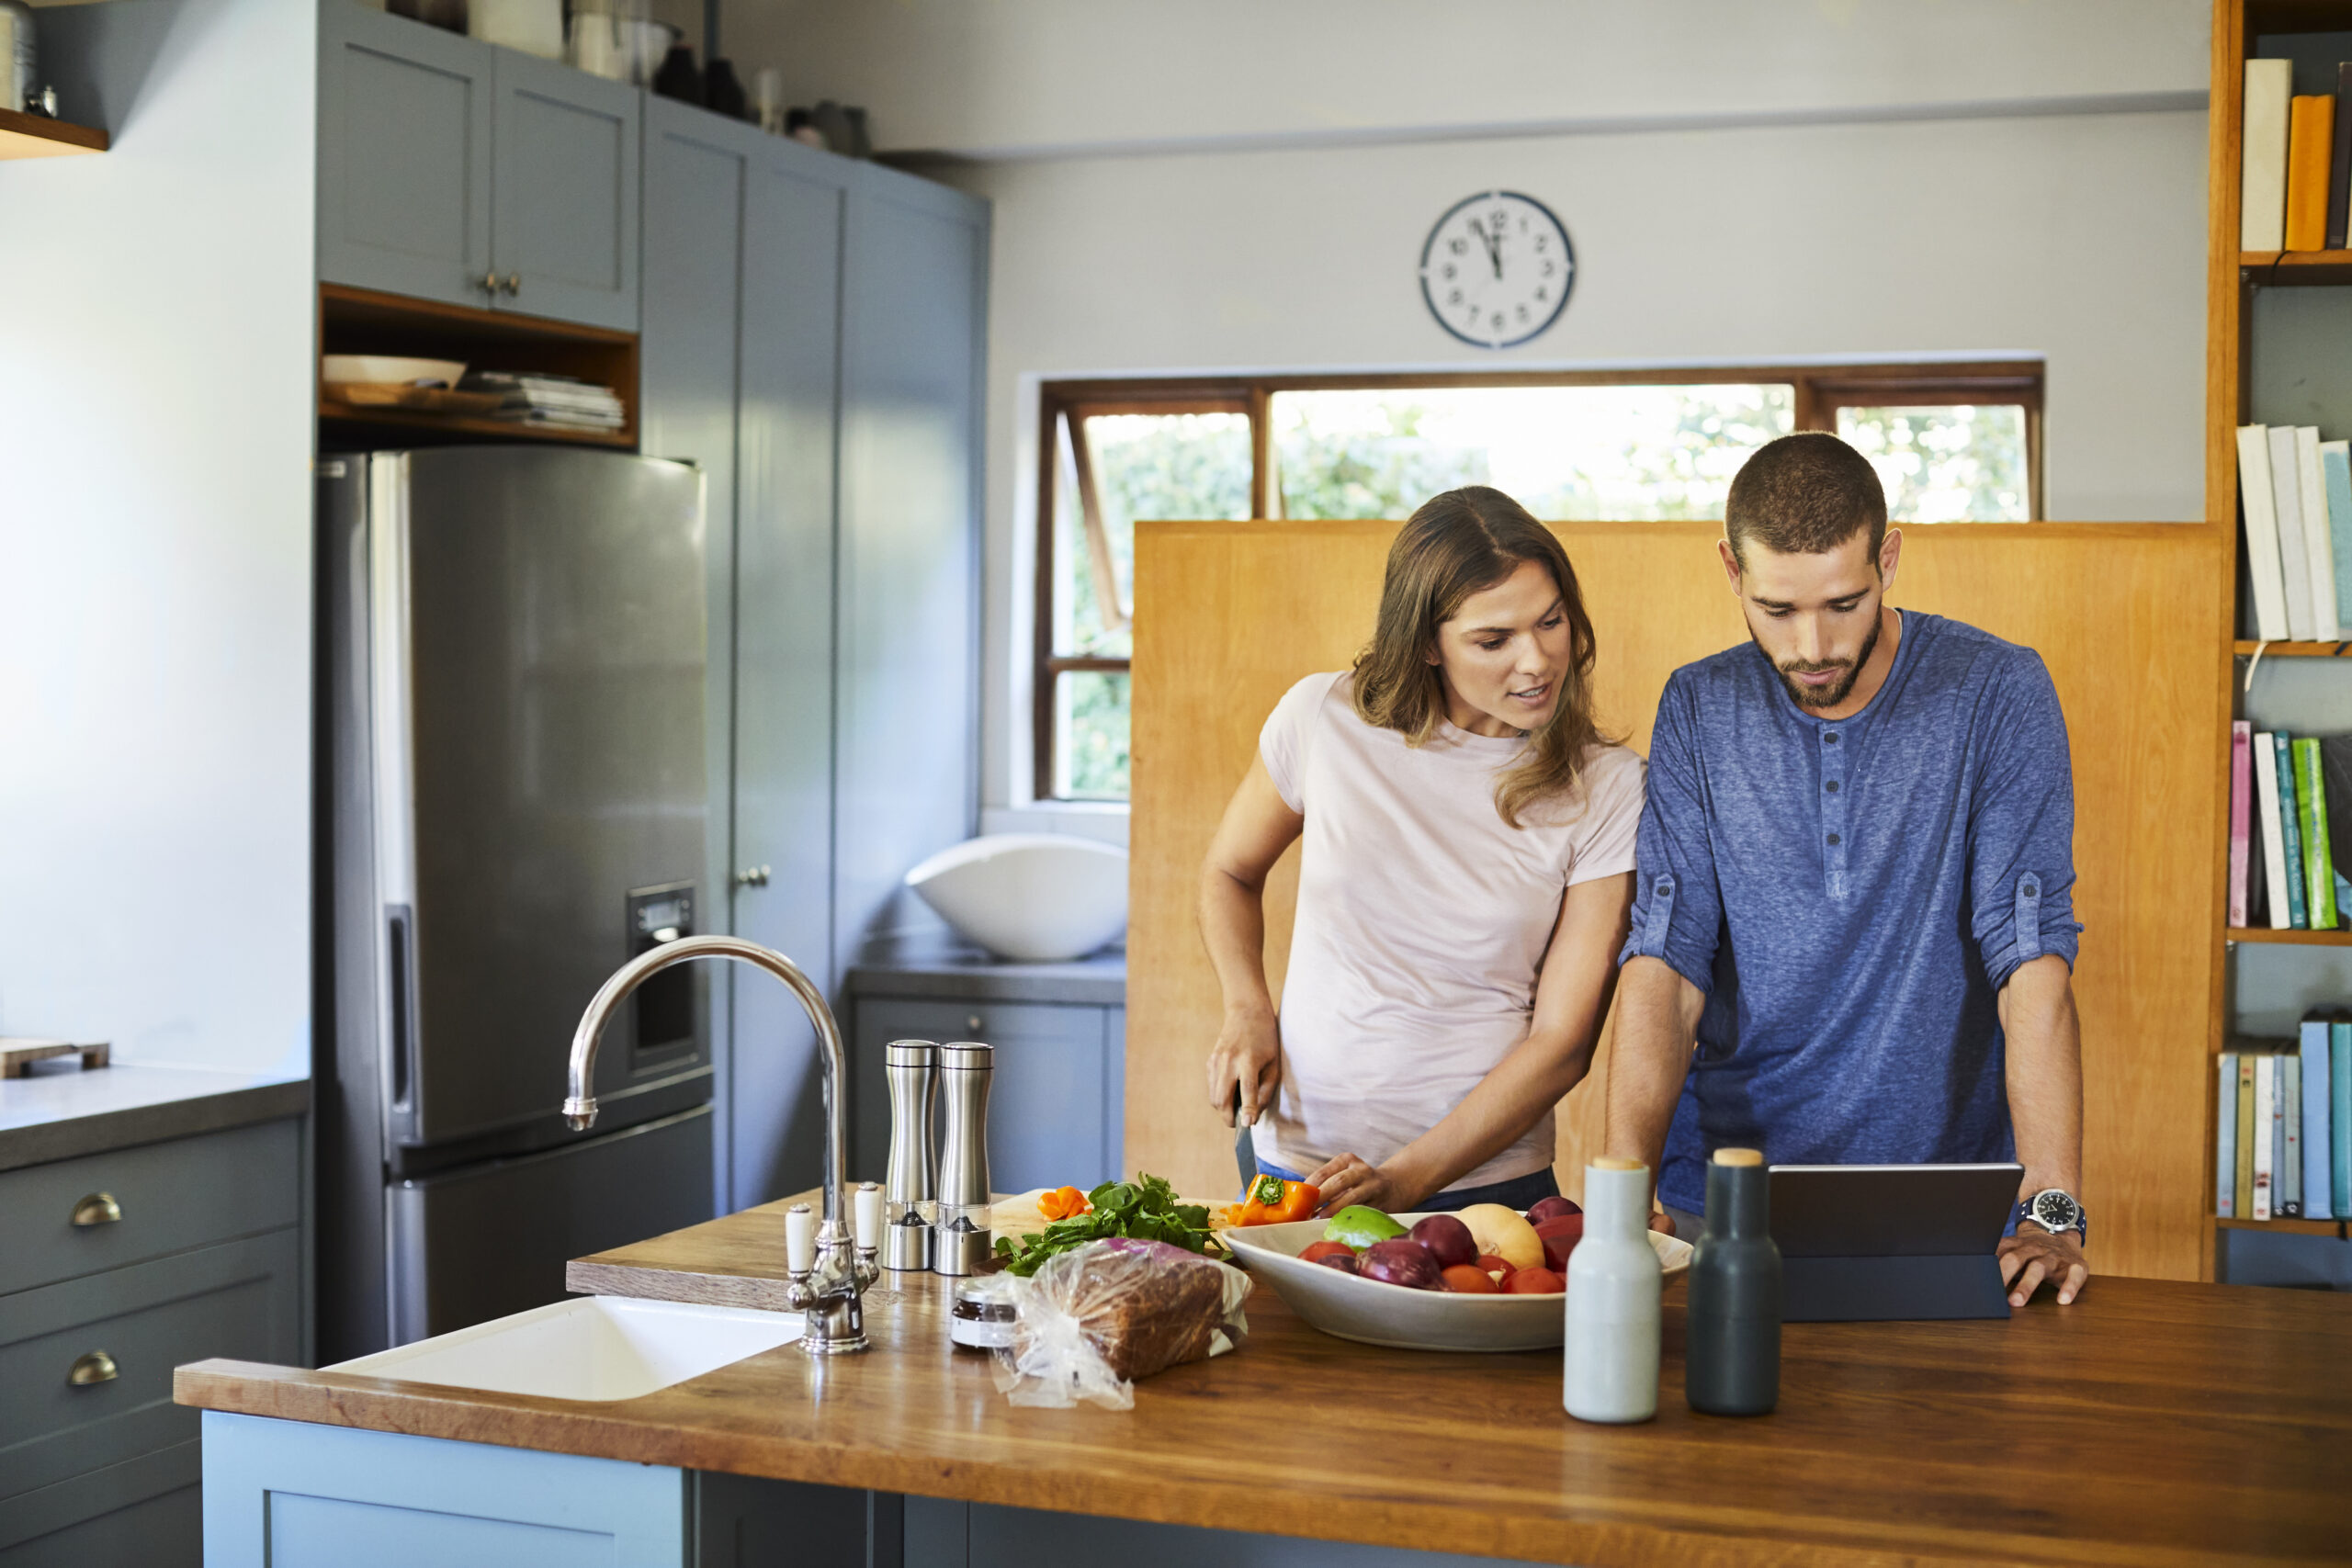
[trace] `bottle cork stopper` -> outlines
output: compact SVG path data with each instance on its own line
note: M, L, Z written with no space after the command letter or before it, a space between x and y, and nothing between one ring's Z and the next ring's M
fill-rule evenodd
M1712 1160L1716 1165L1739 1168L1757 1167L1763 1164L1763 1157L1760 1151L1747 1148L1727 1147L1716 1150Z
M1590 1163L1591 1168L1605 1171L1638 1171L1646 1168L1641 1161L1622 1156L1600 1156L1594 1158Z

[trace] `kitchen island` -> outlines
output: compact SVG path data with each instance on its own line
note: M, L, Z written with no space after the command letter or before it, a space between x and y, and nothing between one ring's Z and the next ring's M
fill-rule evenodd
M2352 1556L2352 1299L2304 1292L2101 1278L2069 1309L2042 1297L2005 1322L1789 1325L1779 1412L1752 1421L1695 1416L1682 1400L1681 1288L1668 1287L1659 1417L1640 1427L1594 1427L1564 1415L1557 1352L1478 1357L1376 1350L1310 1330L1262 1286L1248 1302L1252 1335L1239 1352L1146 1380L1131 1411L1016 1409L994 1388L986 1359L953 1350L944 1337L944 1280L886 1275L866 1309L871 1353L820 1361L788 1345L631 1401L579 1403L221 1360L181 1368L175 1396L209 1411L481 1445L477 1456L517 1449L807 1484L794 1495L863 1499L841 1516L877 1520L850 1562L976 1564L1039 1557L1061 1563L1365 1562L1386 1556L1315 1547L1324 1541L1589 1565L2343 1562ZM781 1204L772 1204L574 1263L574 1289L746 1306L770 1300L783 1271ZM673 1472L610 1467L614 1483Z

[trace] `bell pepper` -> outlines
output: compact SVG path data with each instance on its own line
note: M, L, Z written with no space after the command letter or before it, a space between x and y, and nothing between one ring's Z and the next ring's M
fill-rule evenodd
M1251 1181L1238 1213L1231 1216L1231 1224L1241 1226L1289 1223L1311 1218L1322 1202L1320 1190L1311 1183L1285 1180L1262 1174Z
M1050 1222L1091 1213L1091 1205L1085 1194L1072 1185L1045 1191L1038 1199L1037 1206L1042 1215Z

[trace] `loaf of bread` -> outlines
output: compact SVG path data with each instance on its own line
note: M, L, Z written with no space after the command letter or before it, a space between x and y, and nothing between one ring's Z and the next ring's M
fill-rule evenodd
M1125 1385L1167 1368L1231 1349L1247 1331L1240 1305L1252 1282L1238 1269L1164 1243L1126 1238L1094 1241L1047 1259L1018 1294L1011 1346L999 1353L1006 1374L998 1380L1017 1403L1065 1405L1080 1397L1123 1408L1132 1403Z

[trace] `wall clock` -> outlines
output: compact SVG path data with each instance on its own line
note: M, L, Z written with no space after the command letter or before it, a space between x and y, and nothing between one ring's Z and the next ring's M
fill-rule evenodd
M1440 218L1424 245L1419 272L1423 298L1439 323L1455 338L1480 347L1505 348L1529 341L1548 328L1565 307L1574 278L1575 262L1568 236L1559 219L1540 202L1518 192L1490 191L1464 198Z

